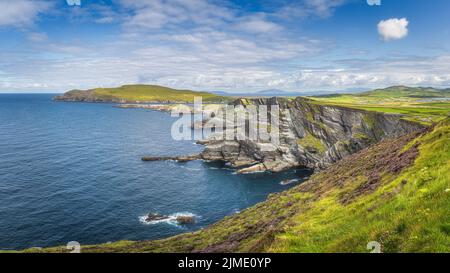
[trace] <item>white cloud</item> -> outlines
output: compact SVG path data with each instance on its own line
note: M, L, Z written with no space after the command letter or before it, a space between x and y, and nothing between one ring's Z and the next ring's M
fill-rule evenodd
M278 31L282 28L278 25L265 19L263 16L254 16L252 17L243 19L243 20L235 25L238 30L242 30L247 32L260 33L265 33L269 32Z
M408 27L409 23L407 19L405 18L397 19L399 18L391 18L393 19L383 20L378 23L378 32L381 38L385 41L396 40L404 38L408 35Z
M309 12L323 17L329 16L334 10L337 7L342 5L347 1L345 0L305 0L305 5L308 10L309 8Z
M390 58L360 59L338 61L333 64L335 68L329 67L321 68L304 68L289 74L283 74L269 83L274 88L294 90L332 90L337 91L349 88L370 88L385 87L395 85L420 86L450 87L450 76L448 72L450 69L450 55L443 55L434 57L402 56L397 56Z
M320 62L320 66L303 67L304 64L314 64L316 55L328 49L328 44L321 40L302 37L286 28L280 22L281 18L267 13L243 13L235 10L233 6L219 5L215 1L197 0L119 0L122 8L112 10L106 7L94 6L87 13L73 15L75 19L95 21L99 23L122 22L121 34L108 41L92 41L88 43L84 40L54 41L40 29L29 33L28 38L33 42L27 49L0 52L0 89L11 91L11 89L34 91L39 89L63 91L76 88L87 88L135 83L159 84L173 87L200 90L228 90L253 91L261 89L274 88L298 91L348 88L357 87L378 87L397 84L442 86L450 85L450 56L419 58L406 57L332 61ZM302 12L308 16L327 16L344 1L306 0L300 3L297 10L285 9L289 13ZM380 21L380 34L386 40L398 39L407 35L408 22L405 18ZM24 12L31 15L32 21L17 20L14 25L30 25L37 17L39 11L33 13L22 8ZM392 25L403 24L407 32L396 29ZM270 39L260 33L270 32ZM28 4L32 1L16 0ZM82 9L70 9L76 12Z
M11 26L21 27L28 26L34 23L37 18L39 14L49 9L51 5L48 1L30 0L0 0L0 27Z
M282 5L279 9L275 14L280 18L284 19L288 18L291 19L306 18L314 16L324 17L328 17L332 15L335 10L340 6L345 4L350 0L305 0L301 1L295 1L294 3L286 5Z
M323 67L302 67L290 66L290 60L301 60L303 54L310 54L308 46L290 43L286 41L266 43L263 47L256 42L236 38L221 32L206 32L186 35L157 35L142 41L132 41L113 43L99 51L97 45L54 45L46 50L39 48L40 54L31 55L21 55L16 52L15 56L0 54L2 61L0 68L4 73L0 76L0 89L11 91L11 88L33 91L39 89L63 91L76 88L108 87L134 83L157 84L178 88L201 90L253 91L272 88L296 91L337 90L357 87L372 88L396 85L435 86L450 86L450 55L430 57L396 56L391 58L353 59L330 62ZM64 54L65 58L50 58L56 55ZM163 42L160 46L151 41L159 41ZM51 56L46 59L43 55Z
M233 18L234 14L231 10L225 7L213 4L206 0L154 0L150 1L140 0L120 0L121 5L132 13L131 16L126 16L125 21L125 26L134 29L138 28L145 29L156 29L184 24L183 26L187 28L187 24L191 24L205 26L212 26L223 23L225 21Z
M35 42L43 42L47 40L48 38L47 34L46 33L34 32L33 32L28 34L28 39Z

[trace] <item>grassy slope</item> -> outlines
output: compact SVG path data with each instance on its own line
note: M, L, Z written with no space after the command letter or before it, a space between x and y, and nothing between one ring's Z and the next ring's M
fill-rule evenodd
M372 111L391 113L404 114L406 119L420 122L426 124L430 124L438 121L450 115L450 101L426 101L430 99L445 98L450 98L450 89L441 90L430 88L415 88L400 86L395 86L384 89L379 89L359 94L340 94L314 97L310 97L319 103L339 105Z
M450 119L447 118L428 132L423 132L385 141L342 160L330 168L311 177L309 181L282 193L271 195L268 200L250 208L239 214L231 216L203 230L157 241L130 242L124 241L108 244L83 247L83 252L172 252L205 251L240 252L244 251L295 252L368 252L366 246L369 241L381 242L384 252L450 252L450 177ZM68 251L59 247L42 250L46 252Z
M194 96L201 96L203 100L207 102L214 101L222 101L223 97L207 92L197 92L189 90L180 90L154 85L126 85L116 88L98 88L85 91L73 90L65 94L71 97L72 93L75 96L85 96L89 93L94 98L105 100L122 100L135 102L136 101L152 101L157 102L159 101L164 102L168 101L193 103Z
M450 252L450 244L450 122L447 118L431 132L417 138L413 140L400 151L404 152L418 144L419 155L411 167L398 174L393 174L389 172L381 173L381 181L376 190L369 194L365 194L356 198L350 203L342 204L342 198L368 180L358 170L357 164L365 164L364 172L368 171L371 165L369 153L361 163L344 162L330 170L335 178L330 177L330 172L317 175L317 180L332 179L339 182L343 186L330 188L324 196L318 200L304 213L299 214L293 217L288 228L283 233L278 235L268 250L276 252L307 252L311 251L326 252L366 252L366 243L373 240L382 243L385 252ZM385 147L391 150L392 144ZM370 156L376 156L376 152Z

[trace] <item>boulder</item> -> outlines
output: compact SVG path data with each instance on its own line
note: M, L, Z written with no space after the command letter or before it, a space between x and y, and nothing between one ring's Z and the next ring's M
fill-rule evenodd
M182 225L191 224L195 223L195 218L192 216L178 216L176 219L177 222Z
M180 162L185 162L197 160L201 159L200 155L198 154L193 154L195 155L179 156L172 156L174 157L166 156L150 156L142 157L142 161L165 161L172 160Z
M146 218L145 221L148 222L156 221L165 220L169 218L168 216L157 214L159 213L149 213Z

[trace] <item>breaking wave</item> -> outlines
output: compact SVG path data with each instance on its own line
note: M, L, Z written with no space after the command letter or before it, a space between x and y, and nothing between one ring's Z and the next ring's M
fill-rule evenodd
M188 212L178 212L180 213L176 213L168 215L165 219L149 221L146 221L146 219L148 215L144 215L139 217L139 221L143 224L149 225L153 225L163 223L175 226L180 226L177 220L178 217L191 217L198 218L198 216L192 213Z

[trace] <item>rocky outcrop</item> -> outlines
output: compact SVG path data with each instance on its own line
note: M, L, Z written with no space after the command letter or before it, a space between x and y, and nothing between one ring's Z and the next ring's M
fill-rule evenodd
M176 156L172 157L168 156L150 156L142 157L142 161L169 161L171 160L179 162L185 162L197 160L203 159L202 158L200 154L193 154L195 155L181 156Z
M248 105L278 105L280 109L279 130L279 143L275 145L268 141L237 140L215 140L212 134L208 140L201 142L206 146L200 157L205 160L226 162L233 167L237 169L237 173L244 173L266 171L278 172L295 167L306 167L316 169L322 169L345 157L384 139L410 133L423 127L419 124L403 120L400 115L391 115L331 105L322 105L308 99L302 98L291 99L283 98L267 98L263 99L254 99L236 100L233 104L248 107Z
M195 218L192 216L178 216L176 219L177 222L182 225L193 224L195 223Z
M169 104L119 104L113 107L120 108L128 109L131 108L138 108L151 110L163 112L170 112L177 105Z
M164 220L169 219L169 217L164 215L162 215L155 213L150 213L146 216L145 221L148 222L160 221Z
M171 216L163 215L156 213L150 213L145 217L144 221L148 223L164 221L168 221L173 220L177 223L181 225L195 224L195 217L190 215L185 215Z

